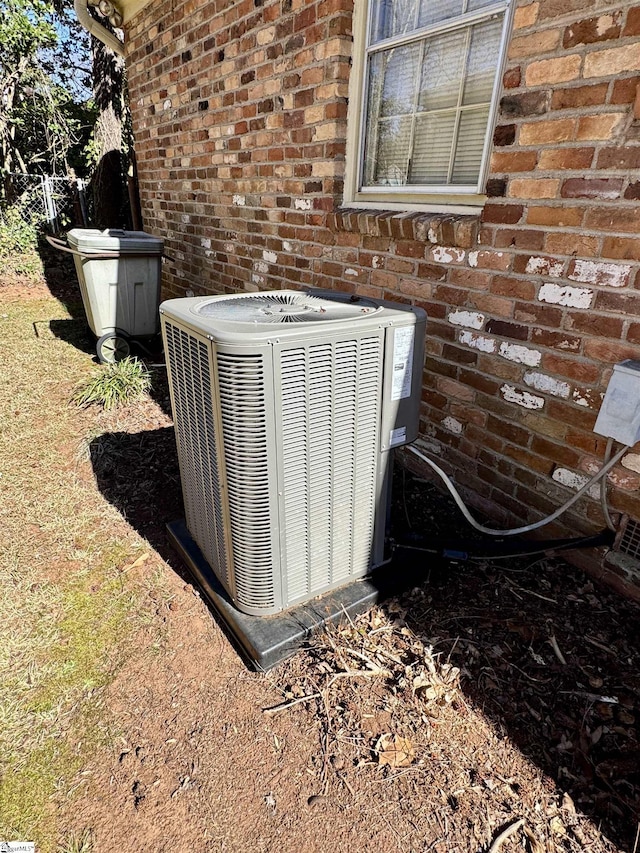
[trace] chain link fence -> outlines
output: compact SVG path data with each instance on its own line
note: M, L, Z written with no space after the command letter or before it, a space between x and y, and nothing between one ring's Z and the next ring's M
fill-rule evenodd
M16 173L7 176L5 184L7 190L6 197L2 204L3 207L11 206L18 211L21 216L36 225L52 232L57 233L71 224L80 224L86 226L88 220L85 190L85 184L82 179L74 178Z

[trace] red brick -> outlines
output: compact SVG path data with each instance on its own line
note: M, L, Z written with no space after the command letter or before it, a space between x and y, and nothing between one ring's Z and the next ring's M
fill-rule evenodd
M627 14L627 19L622 34L623 37L640 35L640 6L637 6L630 9Z
M614 364L629 358L637 359L640 355L640 350L637 346L627 345L610 341L605 341L596 338L585 341L584 348L585 356L608 365ZM594 380L584 379L589 382Z
M515 140L516 128L514 124L508 125L498 125L494 131L493 142L495 146L510 146Z
M545 250L548 252L561 255L573 255L583 257L592 257L599 254L600 239L598 237L566 232L549 232L545 239Z
M550 419L567 425L573 428L577 426L583 429L593 429L597 413L586 408L577 406L572 403L560 401L556 399L549 399L547 405L547 414Z
M585 218L585 227L606 231L630 233L637 233L640 229L640 210L635 206L623 208L624 207L612 207L605 206L592 208L588 210Z
M531 340L536 345L559 350L559 351L576 353L580 351L582 342L582 338L567 333L551 331L546 329L533 328Z
M469 295L461 288L450 287L445 285L439 285L435 287L433 296L435 300L443 302L448 306L457 306L464 305Z
M450 283L460 287L467 288L471 290L487 290L490 286L492 278L491 273L473 269L457 267L450 270L449 277Z
M509 382L520 382L522 375L522 366L495 355L489 355L485 353L481 353L478 357L478 369L484 373L497 379L505 379ZM493 411L501 411L507 418L511 418L515 417L512 408L512 404L504 402L500 396L495 405L485 400L484 405L489 407L494 406ZM498 409L494 408L498 405Z
M488 418L487 426L488 430L505 439L521 446L527 446L529 438L529 431L515 424L504 421L493 415ZM511 407L507 410L510 412Z
M600 456L604 455L606 440L591 432L588 432L576 429L569 428L566 434L566 440L569 445L596 456Z
M610 40L619 37L621 29L620 23L621 15L619 11L617 13L590 18L575 22L566 28L563 38L563 48L569 48Z
M614 339L618 339L622 336L623 321L617 318L606 316L600 316L595 312L590 311L582 313L568 313L565 319L565 327L572 331L579 331L586 334L600 336Z
M634 292L620 291L613 292L604 290L597 293L595 307L596 312L612 312L622 314L631 317L640 315L640 294Z
M514 460L518 464L525 466L533 471L544 473L550 473L549 461L539 456L524 448L513 446L507 446L504 450L505 454Z
M493 242L496 248L512 248L533 251L537 251L542 250L544 243L545 236L544 232L528 228L516 229L498 228L493 237L483 242Z
M479 372L464 368L461 368L459 372L459 378L462 383L490 396L496 396L502 383L489 376L486 376Z
M562 32L560 29L546 29L524 35L512 37L508 47L508 55L510 59L537 57L543 54L553 51L559 46Z
M568 207L563 205L555 207L545 206L533 206L529 208L527 216L527 222L535 225L553 227L579 227L582 223L585 209L576 207Z
M614 81L610 102L611 104L629 104L635 101L638 87L640 80L640 76L634 76Z
M498 173L527 172L535 170L538 154L536 151L512 151L506 152L498 151L494 151L491 158L491 172L494 174Z
M546 437L534 436L531 442L531 450L538 455L547 459L558 465L566 466L570 468L577 468L581 458L582 454L569 447L550 440ZM562 429L563 437L566 433L566 429Z
M515 340L526 341L529 336L529 327L518 324L507 322L503 320L489 319L486 324L485 329L487 333Z
M475 365L477 361L478 357L477 351L464 347L445 344L442 350L442 358L450 360L456 365L460 364ZM455 374L457 375L457 367L454 367ZM426 365L426 370L430 369Z
M503 76L503 85L505 89L511 89L519 87L521 82L521 69L518 67L517 67L506 70Z
M524 123L520 128L519 137L519 141L521 145L529 145L554 144L575 140L576 128L575 119L569 119L541 120L540 121Z
M470 307L475 308L484 313L500 317L508 318L512 317L513 311L513 303L511 300L485 293L471 293L469 296L469 303Z
M417 274L418 278L434 281L442 281L446 279L448 272L447 268L433 264L422 263L418 265Z
M500 102L500 111L502 116L506 118L513 118L544 114L548 110L551 94L549 90L540 90L504 96Z
M562 377L568 378L582 382L590 383L594 383L598 380L600 373L600 368L596 365L588 361L580 360L573 358L562 357L553 353L544 353L542 361L542 367L545 372Z
M547 148L540 152L538 163L539 169L588 169L591 165L595 148Z
M516 299L525 300L534 300L536 290L533 281L511 277L501 276L494 276L491 286L492 293Z
M524 209L522 205L514 204L498 204L488 203L484 206L482 220L485 222L503 224L514 224L519 222L522 216Z
M516 302L514 313L514 318L520 322L530 323L534 326L545 326L552 329L559 328L562 319L563 313L562 309L550 306L544 303L532 302ZM542 334L544 330L534 328L534 336L539 333Z
M604 238L602 252L602 257L624 260L640 260L640 238L633 238L608 236Z
M628 147L620 147L606 148L601 150L598 156L597 163L597 167L601 169L608 169L631 170L640 168L640 146Z
M603 199L612 200L620 197L623 184L623 178L609 178L605 179L589 178L572 178L564 181L561 190L561 196L564 198L582 198Z
M465 406L464 403L451 402L451 414L456 418L464 423L475 424L476 426L483 427L487 421L487 416L486 412L482 412L469 406Z
M422 244L412 241L401 241L396 244L396 253L407 257L418 258L424 258L425 248Z
M625 119L624 113L617 112L611 113L584 116L578 119L578 127L575 135L576 140L601 140L605 141L614 138L616 134L622 125Z
M449 378L443 378L438 380L437 385L439 390L448 397L452 397L458 400L469 402L475 400L475 390L461 383Z
M606 99L607 93L609 88L607 83L602 83L583 86L576 86L569 88L559 89L555 89L551 101L551 108L554 110L573 109L604 104Z

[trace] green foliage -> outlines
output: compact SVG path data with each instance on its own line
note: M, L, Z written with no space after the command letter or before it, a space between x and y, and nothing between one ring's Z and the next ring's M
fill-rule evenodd
M56 32L53 23L53 6L43 0L4 0L0 9L0 66L5 73L18 67L21 60L30 59L42 48L53 46L56 42Z
M100 405L107 410L132 402L143 394L148 391L151 385L150 375L144 363L135 358L127 357L121 361L105 366L98 375L77 389L72 398L73 402L81 406L88 406L94 404Z
M4 210L0 210L0 261L5 272L32 277L42 273L42 262L38 250L38 220L34 217L25 217L18 207L10 207Z
M78 156L87 143L94 120L94 112L86 105L88 94L87 88L77 82L78 78L84 79L86 72L82 67L83 58L78 46L84 43L73 20L58 17L52 3L44 0L5 0L0 6L0 104L0 175L16 171L64 172L72 159L76 168L82 161Z
M33 218L25 218L16 207L10 207L0 212L0 260L15 254L24 254L37 249L38 236L37 223Z

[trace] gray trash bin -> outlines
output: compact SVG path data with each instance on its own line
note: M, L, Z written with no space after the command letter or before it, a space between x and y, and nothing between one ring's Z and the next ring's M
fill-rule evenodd
M52 243L73 253L82 298L89 326L98 339L97 354L102 363L117 361L129 354L129 339L151 339L159 333L159 318L158 309L160 298L161 264L164 245L163 240L140 231L81 229L74 229L67 233L67 247L57 241Z

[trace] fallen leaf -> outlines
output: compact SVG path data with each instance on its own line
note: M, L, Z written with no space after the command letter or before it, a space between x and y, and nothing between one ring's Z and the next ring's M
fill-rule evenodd
M410 766L415 758L415 751L412 743L409 739L389 733L385 733L379 738L376 744L375 748L380 766L387 764L393 768Z
M125 573L142 565L150 558L150 553L145 553L139 557L131 564L126 566L121 569L121 573Z

